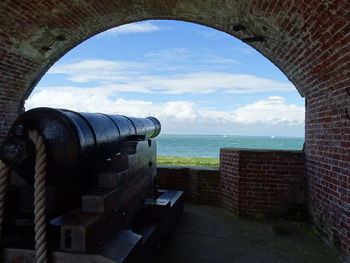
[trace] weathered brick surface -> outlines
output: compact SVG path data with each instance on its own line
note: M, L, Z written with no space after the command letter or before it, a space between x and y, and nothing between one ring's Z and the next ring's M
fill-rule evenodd
M310 200L309 208L314 220L320 231L324 233L345 258L349 255L350 243L350 144L350 121L344 115L344 109L338 106L339 97L336 96L330 97L326 93L308 100L306 124L306 171L308 182L308 192Z
M220 197L223 205L233 211L239 211L239 173L240 167L239 152L235 151L227 151L223 154L222 149L220 152L220 180L219 187Z
M305 181L305 172L304 153L300 151L253 150L249 149L221 148L220 161L220 170L213 168L196 167L174 166L158 166L158 183L161 188L177 189L185 191L186 199L204 204L213 203L221 204L239 215L258 217L269 217L294 216L294 213L306 208ZM295 208L300 209L295 212Z
M217 168L201 167L170 166L163 165L157 167L157 176L158 178L157 183L160 188L168 189L172 189L183 190L185 193L185 197L187 200L195 202L201 204L218 204L218 197L219 171Z
M219 195L222 199L224 205L240 215L258 217L295 216L294 212L301 212L295 208L303 209L306 199L305 193L304 156L303 152L299 151L257 150L228 148L223 148L220 153L221 161Z
M259 1L231 0L216 1L208 0L133 0L127 1L85 0L34 1L2 0L0 6L0 140L3 139L10 125L20 110L24 101L39 79L53 63L68 51L89 37L108 28L130 22L156 18L177 19L211 26L240 38L263 35L267 38L265 42L252 44L258 51L280 68L295 85L298 91L309 100L306 112L306 172L309 185L310 207L315 223L322 228L345 258L350 252L350 221L347 214L349 210L349 153L350 145L349 130L350 122L345 110L349 112L350 98L346 89L350 87L350 2L346 0L332 0L328 1L310 0L263 0ZM231 25L243 24L247 30L234 32ZM66 36L65 42L54 40L61 35Z

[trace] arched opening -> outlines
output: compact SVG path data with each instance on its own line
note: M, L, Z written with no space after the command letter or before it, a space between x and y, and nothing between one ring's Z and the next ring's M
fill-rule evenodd
M305 163L309 205L309 211L313 220L340 252L343 258L347 258L349 245L347 234L348 222L346 213L348 204L349 153L348 87L350 83L348 71L349 63L349 52L348 1L332 1L325 3L321 1L267 1L263 2L229 1L189 1L185 0L173 1L135 1L103 2L95 0L83 3L68 1L57 3L46 2L17 4L11 1L5 1L0 4L1 17L5 18L1 26L0 71L2 77L0 98L2 111L0 123L2 141L8 129L22 108L24 100L41 77L51 65L70 49L96 33L125 23L150 19L173 19L194 22L212 27L241 38L263 36L268 39L263 43L252 44L258 51L269 59L283 71L307 100L306 115L306 132ZM233 26L242 25L247 29L242 31L235 31Z
M191 163L191 159L171 158L167 157L201 157L218 159L207 161L218 164L219 152L222 147L301 150L304 136L304 102L293 85L273 64L248 45L229 35L210 28L185 22L151 20L126 25L112 29L91 38L69 52L55 64L41 80L33 94L26 102L26 108L49 106L57 108L67 108L83 112L100 112L140 117L155 116L162 122L163 135L158 138L158 151L160 156L165 156L169 163ZM204 167L206 161L198 160Z

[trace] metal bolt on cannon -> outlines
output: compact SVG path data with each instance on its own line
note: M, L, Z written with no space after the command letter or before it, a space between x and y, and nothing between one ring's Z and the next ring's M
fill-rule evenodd
M161 127L160 123L155 117L139 118L97 113L80 113L68 110L47 108L37 108L26 112L19 116L12 126L7 138L2 144L0 154L2 167L0 177L4 191L0 197L0 223L2 224L0 262L24 262L28 263L41 262L69 263L106 262L124 263L129 262L152 262L159 244L171 231L183 207L183 192L174 190L161 190L156 188L156 142L154 138L160 133ZM9 182L4 195L5 182Z

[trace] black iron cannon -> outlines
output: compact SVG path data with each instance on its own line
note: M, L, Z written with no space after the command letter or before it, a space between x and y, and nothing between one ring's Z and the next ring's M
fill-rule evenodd
M120 151L119 147L123 142L137 138L151 138L155 137L160 133L161 127L160 123L155 117L140 118L136 118L117 115L110 115L98 113L80 113L63 109L41 108L37 108L28 111L21 115L11 127L8 137L2 145L1 156L2 160L10 166L15 167L21 176L28 182L32 182L33 178L33 146L28 137L28 130L37 130L44 138L48 153L49 171L48 184L81 184L81 182L90 182L92 179L88 175L96 166L99 161L104 160L116 154ZM84 174L84 178L79 178L80 174Z
M60 263L93 262L112 262L116 263L137 262L151 262L152 254L172 229L183 207L183 192L174 190L158 190L156 180L156 143L154 139L160 132L161 124L155 117L137 118L114 115L86 113L79 113L69 110L45 108L37 108L26 112L19 116L12 126L8 136L1 147L0 156L2 161L13 170L11 183L7 190L3 234L0 238L0 262L36 262L34 253L45 250L36 249L36 245L46 243L52 262ZM42 136L47 154L46 185L38 183L38 171L34 169L37 156L34 143L28 134L34 129ZM47 242L39 237L47 224ZM41 215L45 215L46 222L40 222ZM39 195L44 189L46 194ZM39 241L34 242L34 235Z

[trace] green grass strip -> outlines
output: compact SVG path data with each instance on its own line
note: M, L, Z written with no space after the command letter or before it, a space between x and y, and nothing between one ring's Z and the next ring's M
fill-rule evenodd
M157 164L160 165L174 165L195 166L201 166L214 167L218 167L219 165L219 159L217 158L207 158L187 157L183 157L163 156L157 156Z

